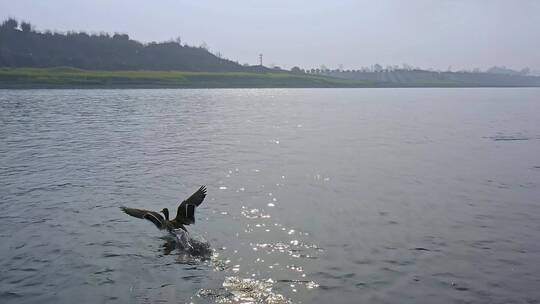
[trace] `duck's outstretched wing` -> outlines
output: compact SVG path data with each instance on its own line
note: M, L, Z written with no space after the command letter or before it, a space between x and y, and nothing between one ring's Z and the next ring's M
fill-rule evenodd
M142 209L131 208L125 207L121 207L121 210L127 214L134 217L142 219L146 219L150 221L156 225L158 229L164 229L166 228L165 219L158 213L153 211Z
M195 216L194 218L195 208L202 203L206 195L206 186L201 186L197 191L188 198L182 202L178 208L177 215L174 221L177 224L187 225L195 223Z

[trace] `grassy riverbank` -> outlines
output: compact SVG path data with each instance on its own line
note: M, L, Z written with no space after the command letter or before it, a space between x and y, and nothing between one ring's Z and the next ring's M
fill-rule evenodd
M60 67L62 68L0 68L0 88L106 88L110 87L115 88L123 87L132 88L151 88L155 87L172 88L275 88L282 87L286 88L305 87L372 87L375 83L346 80L322 76L300 75L283 72L257 73L241 72L195 72L173 71L108 71L84 70Z
M269 72L199 72L177 71L148 71L144 70L124 71L85 70L68 67L58 67L56 68L0 68L0 88L119 88L340 88L393 87L505 87L536 86L515 84L501 85L494 81L482 83L466 82L449 79L419 81L397 82L366 80L353 80L321 75L295 74L283 71Z

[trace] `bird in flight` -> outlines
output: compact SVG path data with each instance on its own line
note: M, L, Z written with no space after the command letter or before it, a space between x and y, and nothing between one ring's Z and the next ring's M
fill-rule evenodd
M148 220L155 224L158 229L163 230L167 230L171 232L175 229L181 229L187 232L185 225L195 224L195 210L203 201L206 195L206 186L201 186L198 190L180 204L177 210L176 218L169 220L169 210L164 207L161 211L164 215L164 217L158 212L142 209L131 208L125 207L121 207L121 210L127 214L134 217Z

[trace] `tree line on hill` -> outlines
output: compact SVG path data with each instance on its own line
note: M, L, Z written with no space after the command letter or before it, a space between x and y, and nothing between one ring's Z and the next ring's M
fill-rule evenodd
M111 35L106 33L90 34L83 32L72 32L62 33L47 31L37 32L29 22L19 22L12 17L0 23L0 67L51 67L66 66L90 70L172 70L221 72L254 71L265 70L261 67L244 66L232 61L210 53L205 46L195 47L180 43L180 40L167 42L144 44L131 39L127 34L117 34Z
M417 85L428 85L441 84L469 86L540 86L540 77L519 75L491 73L489 72L448 72L430 71L418 69L410 70L398 70L370 71L328 71L322 75L333 77L358 81L369 81L383 83L387 83Z
M356 70L343 69L342 67L335 69L330 69L323 65L319 68L315 68L304 70L298 67L292 67L291 73L302 74L319 75L332 77L356 81L365 81L392 84L415 85L423 85L430 86L435 84L448 85L479 86L540 86L540 77L530 76L530 68L524 68L519 71L512 70L503 66L499 67L495 66L484 71L477 69L470 71L463 70L454 72L448 71L425 70L404 64L403 67L391 66L384 68L378 64Z

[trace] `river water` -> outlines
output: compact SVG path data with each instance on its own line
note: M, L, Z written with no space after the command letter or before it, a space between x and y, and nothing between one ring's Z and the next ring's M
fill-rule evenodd
M0 90L0 303L469 303L540 303L540 89L237 89L231 90ZM196 224L188 227L192 237L211 247L211 256L196 256L179 249L166 249L175 239L146 221L130 217L120 211L120 206L160 210L164 207L172 208L205 183L209 194L196 213Z

